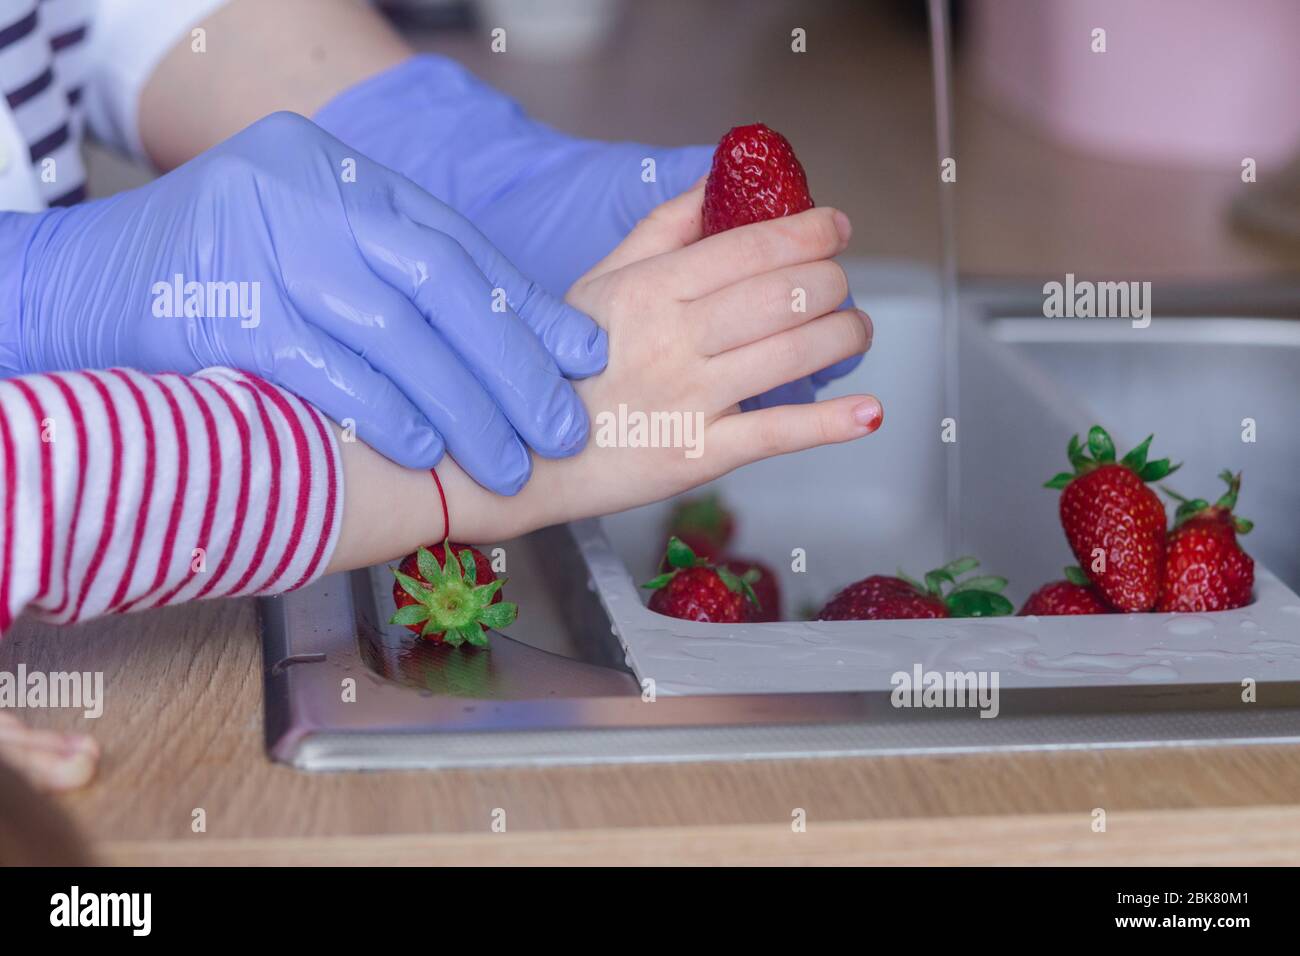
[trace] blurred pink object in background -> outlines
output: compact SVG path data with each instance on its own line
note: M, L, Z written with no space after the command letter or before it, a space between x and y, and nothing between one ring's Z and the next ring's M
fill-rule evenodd
M982 95L1072 145L1124 159L1193 165L1238 165L1247 155L1262 163L1282 161L1300 145L1300 3L1295 0L970 0L970 64ZM1106 53L1092 52L1095 28L1105 29Z

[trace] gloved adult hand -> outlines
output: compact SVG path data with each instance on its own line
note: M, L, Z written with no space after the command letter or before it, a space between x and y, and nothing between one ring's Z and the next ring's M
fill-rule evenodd
M569 455L585 445L587 412L564 376L581 377L601 371L608 357L605 333L586 317L525 278L469 221L408 180L346 146L303 117L281 112L268 117L169 174L136 191L34 216L4 215L0 232L23 231L17 322L0 317L0 362L8 353L12 372L125 366L186 372L217 365L246 369L301 395L339 423L355 422L358 437L401 465L428 469L449 449L459 464L490 491L513 495L532 472L525 443L548 458Z
M396 169L465 215L524 272L556 296L563 296L578 278L609 253L652 208L688 189L710 170L712 146L668 148L575 139L530 119L514 101L485 84L451 59L421 54L342 93L314 117L321 126L378 161ZM813 401L816 388L852 370L862 358L858 356L747 402L745 407Z

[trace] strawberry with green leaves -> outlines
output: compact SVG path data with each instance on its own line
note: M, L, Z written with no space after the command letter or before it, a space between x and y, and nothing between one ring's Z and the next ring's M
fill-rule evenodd
M698 556L690 546L674 535L669 540L665 559L669 569L641 586L653 591L648 605L651 610L676 618L709 623L749 623L754 621L760 608L748 575L737 575L726 567L712 564L708 559Z
M1239 545L1236 535L1250 532L1253 523L1234 514L1242 477L1226 470L1218 476L1228 484L1228 490L1212 505L1203 499L1187 499L1167 488L1165 492L1178 501L1174 527L1168 537L1168 549L1162 590L1156 611L1201 612L1233 609L1251 603L1254 574L1254 561Z
M1010 615L1015 608L1000 592L1008 585L1005 578L994 576L980 576L959 580L961 576L977 567L979 563L974 557L962 557L927 573L923 584L899 572L898 576L873 575L846 587L827 603L818 614L818 620L871 620L982 617Z
M1103 614L1114 613L1113 609L1108 606L1082 569L1072 566L1065 568L1065 580L1050 582L1037 589L1027 600L1019 612L1020 616L1054 616Z
M1105 429L1095 425L1089 432L1086 451L1076 435L1071 438L1066 452L1074 471L1059 473L1046 483L1047 488L1061 489L1060 519L1072 551L1107 603L1118 610L1128 612L1151 610L1159 598L1166 548L1166 517L1163 503L1145 483L1161 480L1178 468L1167 459L1147 461L1152 435L1117 462L1114 444Z
M781 621L781 605L779 580L774 570L766 564L756 559L728 554L720 561L722 565L750 585L756 598L758 606L755 612L755 621L760 623Z
M488 645L487 630L507 627L515 621L518 611L517 605L503 600L504 579L497 578L487 557L471 546L445 542L432 548L421 548L404 559L398 569L392 569L396 579L392 593L397 609L389 623L402 625L429 641L457 646L467 643L482 647Z

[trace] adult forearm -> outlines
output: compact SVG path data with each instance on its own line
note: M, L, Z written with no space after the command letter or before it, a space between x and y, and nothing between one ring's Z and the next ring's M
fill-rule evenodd
M172 169L273 111L288 110L310 116L343 90L408 58L412 52L409 46L365 0L230 0L204 21L204 52L195 52L190 33L180 37L146 83L139 102L140 138L149 157L162 169Z

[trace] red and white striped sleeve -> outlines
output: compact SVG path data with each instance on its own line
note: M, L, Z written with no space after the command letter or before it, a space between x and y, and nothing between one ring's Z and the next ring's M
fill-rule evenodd
M328 564L338 536L343 496L341 461L335 436L324 416L302 400L254 376L227 369L209 369L192 376L114 369L24 376L0 382L0 634L25 610L59 623L211 597L274 593L300 587L320 575Z

